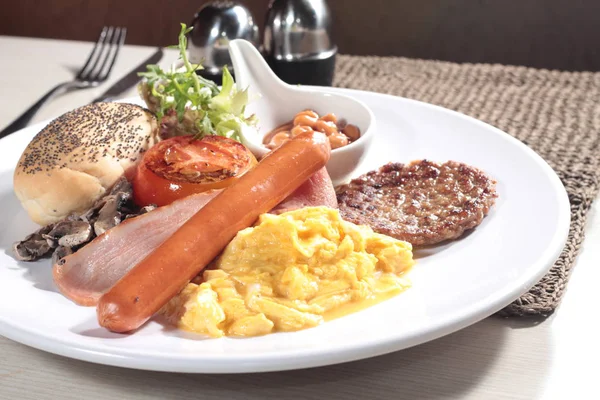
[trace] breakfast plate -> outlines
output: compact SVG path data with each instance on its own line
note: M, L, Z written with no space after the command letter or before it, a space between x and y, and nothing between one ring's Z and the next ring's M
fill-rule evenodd
M11 246L36 228L20 205L12 189L14 168L24 148L44 124L29 127L0 141L0 334L10 339L48 352L101 364L160 371L208 373L235 373L285 370L320 366L366 358L396 351L435 339L470 325L498 311L526 291L546 273L561 252L567 237L570 218L568 197L557 175L536 153L504 132L467 116L435 106L408 99L373 93L340 89L327 89L359 99L371 108L377 122L370 154L354 174L358 175L377 168L388 161L404 162L424 158L438 161L455 160L479 167L497 180L498 199L495 206L477 229L457 241L415 250L416 264L407 275L413 286L400 295L363 310L303 331L273 334L245 339L225 338L209 339L167 327L153 320L133 335L112 333L99 327L94 308L78 307L58 292L53 283L50 261L44 260L31 263L18 262L13 258ZM130 99L140 105L141 99Z

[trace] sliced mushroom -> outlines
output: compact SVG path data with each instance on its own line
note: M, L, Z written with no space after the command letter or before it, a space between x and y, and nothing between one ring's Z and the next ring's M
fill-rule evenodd
M107 196L106 196L93 208L97 208L101 204L97 217L93 223L95 234L100 235L109 229L119 224L122 220L122 216L127 213L129 208L136 208L133 203L128 207L128 202L130 202L133 193L131 184L124 178L120 178L115 184Z
M100 211L105 205L107 201L112 196L107 195L96 201L90 209L80 216L80 219L85 221L93 225L97 218Z
M104 204L104 202L102 202L98 207L98 203L97 203L91 208L80 216L79 219L88 223L93 226L93 224L97 218L97 215L99 211Z
M108 201L118 195L119 195L123 203L128 202L132 197L133 192L131 184L123 177L116 182L108 193L103 197L96 201L92 207L78 218L89 223L93 226L99 217L99 213L105 206ZM138 209L133 203L131 209Z
M78 221L70 223L72 230L67 234L61 237L58 241L58 245L65 247L75 247L88 242L92 237L92 230L91 226L87 223L83 221Z
M61 259L67 256L68 255L73 254L73 250L69 247L60 246L55 249L55 250L52 255L52 263L53 265L59 263Z
M131 184L123 177L122 177L114 184L109 194L110 195L115 195L121 193L126 193L130 196L131 196L133 192Z
M107 198L106 202L100 211L97 219L94 225L95 234L99 236L107 230L119 224L122 220L121 207L130 199L130 194L125 192L122 192L112 195Z
M46 235L43 236L46 241L48 245L51 249L55 249L58 245L58 240L56 240L52 237L50 237Z
M13 245L13 249L16 259L22 261L33 261L46 256L50 253L52 249L45 238L43 236L53 228L53 223L40 229L34 233L29 235L22 241L18 242Z
M45 227L26 237L23 241L16 243L13 247L16 259L23 261L34 261L40 258L49 256L55 248L53 255L53 262L57 262L63 257L72 253L76 249L86 244L96 236L117 225L124 219L133 217L153 210L157 206L148 206L140 209L132 200L133 191L130 183L123 176L113 186L108 194L99 200L87 211L80 215L71 215L59 222Z
M43 236L48 242L51 247L55 248L58 246L74 247L88 242L92 237L92 229L88 222L78 220L74 221L65 220L56 224L52 230L47 234L43 235Z
M133 218L146 213L152 211L158 207L152 203L151 205L145 206L140 209L136 212L132 212L127 214L125 218L122 220Z

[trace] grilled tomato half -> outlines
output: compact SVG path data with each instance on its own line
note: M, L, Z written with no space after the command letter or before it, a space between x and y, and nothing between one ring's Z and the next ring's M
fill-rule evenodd
M257 161L253 154L242 144L234 140L222 136L208 135L199 140L190 135L170 138L160 142L148 150L138 165L135 175L132 181L134 200L140 206L154 204L161 206L169 204L176 200L193 194L226 187L230 185L256 165Z

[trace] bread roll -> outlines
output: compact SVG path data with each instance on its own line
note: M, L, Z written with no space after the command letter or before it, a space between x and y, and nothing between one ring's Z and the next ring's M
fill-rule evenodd
M151 112L139 106L125 103L95 103L71 111L54 120L38 133L26 148L19 161L14 174L14 189L17 196L33 221L41 225L56 222L73 213L82 213L91 207L95 201L102 197L120 177L133 169L145 151L159 140L157 120Z

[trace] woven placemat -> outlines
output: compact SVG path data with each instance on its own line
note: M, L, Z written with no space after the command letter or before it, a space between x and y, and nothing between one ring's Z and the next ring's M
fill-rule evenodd
M567 244L549 273L528 292L500 312L504 316L548 316L559 305L584 236L584 230L587 214L599 188L600 140L600 73L561 72L510 66L479 64L458 64L446 62L389 57L364 57L339 55L337 63L334 86L373 91L401 96L435 104L467 114L495 126L519 139L541 155L557 173L568 191L571 207L571 225Z

